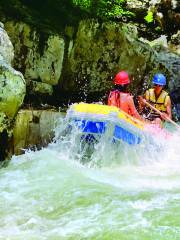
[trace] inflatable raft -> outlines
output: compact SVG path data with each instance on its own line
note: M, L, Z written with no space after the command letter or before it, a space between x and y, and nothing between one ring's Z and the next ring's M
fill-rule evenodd
M162 129L152 126L134 118L116 107L98 104L76 103L71 106L67 113L67 116L70 121L70 123L75 125L78 129L81 134L89 139L96 139L103 136L108 135L114 143L115 142L120 141L127 144L132 145L137 145L145 141L151 142L155 135L159 135L159 132L162 132Z

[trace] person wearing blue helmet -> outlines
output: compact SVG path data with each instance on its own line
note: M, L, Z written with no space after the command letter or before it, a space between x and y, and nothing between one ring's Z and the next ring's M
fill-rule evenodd
M139 98L140 104L140 109L142 112L144 117L148 120L153 122L154 123L160 123L162 119L163 120L167 120L168 118L172 119L171 102L171 100L169 94L164 90L162 89L165 87L166 83L166 78L162 73L158 73L153 76L152 82L154 86L146 91L144 95L144 99L155 108L157 109L157 111L153 110L151 109L153 108L146 107L144 103L143 102L141 97ZM161 111L161 115L160 113Z

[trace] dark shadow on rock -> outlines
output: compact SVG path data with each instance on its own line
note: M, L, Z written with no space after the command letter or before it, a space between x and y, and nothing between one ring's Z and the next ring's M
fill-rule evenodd
M0 134L0 161L6 160L5 159L8 155L8 147L9 143L7 131L5 130L1 133Z

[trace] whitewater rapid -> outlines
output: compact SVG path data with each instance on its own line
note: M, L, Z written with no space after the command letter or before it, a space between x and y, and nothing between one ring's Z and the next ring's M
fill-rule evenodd
M146 239L153 240L180 240L180 159L179 154L180 138L178 134L174 134L174 136L164 147L161 151L150 147L144 150L134 149L133 151L128 148L114 149L117 147L104 143L96 146L90 160L82 164L81 160L81 154L77 150L75 137L57 139L46 148L39 151L27 151L23 156L14 156L7 167L0 169L0 240L4 240L8 239L12 240L71 239L105 239L142 240Z

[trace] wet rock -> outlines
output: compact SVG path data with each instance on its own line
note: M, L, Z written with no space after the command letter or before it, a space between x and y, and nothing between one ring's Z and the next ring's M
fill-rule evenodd
M169 47L171 50L179 55L180 55L180 29L177 33L171 36L171 39L168 44L169 44Z
M0 53L6 63L11 65L12 61L14 57L14 49L9 37L6 32L3 28L3 26L1 22L0 31Z
M69 51L68 60L65 65L63 88L64 90L69 90L71 93L76 92L82 96L84 96L83 99L88 99L88 96L94 96L89 100L93 99L94 101L99 100L101 95L109 90L112 85L112 79L117 72L123 69L128 71L132 80L131 89L134 94L142 94L145 90L151 86L152 78L155 73L160 72L164 73L167 77L169 90L172 91L179 86L179 76L180 60L178 55L170 52L166 36L164 35L157 39L151 42L146 40L138 39L137 27L129 24L113 23L112 22L100 23L94 20L88 20L80 23L76 38Z
M14 154L18 155L24 153L25 149L40 148L47 145L52 139L54 136L54 129L59 122L58 121L58 120L63 118L65 114L52 110L21 110L18 114L16 119L15 126L13 132L13 142Z
M7 65L1 58L0 63L0 143L3 143L2 144L0 148L0 161L2 161L6 159L6 158L10 158L12 152L11 149L11 140L13 124L14 119L17 112L23 102L26 90L25 82L23 77L22 74L16 71L9 65Z
M6 32L1 27L0 29L0 109L1 117L2 119L2 115L10 121L12 121L19 108L23 102L26 90L25 81L23 75L19 72L12 68L10 64L14 56L13 47L9 38ZM3 121L0 122L3 124Z
M149 41L146 39L141 38L141 42L142 41L148 44L153 49L156 54L154 65L154 70L152 69L153 71L157 71L159 68L159 71L163 71L167 76L168 80L168 86L170 91L172 91L180 87L180 80L179 82L180 76L180 70L179 72L180 66L180 58L178 54L178 50L179 50L178 46L179 40L179 32L178 30L177 34L173 35L170 42L167 42L167 37L163 35L159 38L152 41ZM177 49L173 48L174 46L171 44L175 41Z
M0 24L0 28L4 29L4 25L1 21Z
M145 10L146 12L149 6L149 0L143 0L145 1L137 0L133 0L135 1L130 0L126 0L128 1L126 2L128 10L131 11L136 14L142 14L142 13L144 14Z
M13 119L19 108L23 102L26 90L25 85L25 81L23 75L19 72L13 69L11 66L4 63L3 59L0 59L0 112L2 112L11 120Z
M62 83L65 90L79 91L83 93L102 92L107 90L112 84L112 79L119 70L124 69L128 71L132 79L136 79L137 80L132 82L132 86L135 90L142 80L142 77L149 68L151 68L151 63L153 63L155 57L154 53L148 45L138 41L136 27L130 24L124 24L111 22L103 23L102 24L94 20L88 20L80 22L76 38L68 56L68 60L65 65L64 79L68 79Z
M131 76L132 82L131 86L134 92L138 91L137 87L141 82L143 77L147 71L152 68L153 63L156 56L155 52L146 44L139 41L137 35L137 28L130 24L115 23L113 22L100 23L94 20L88 20L80 22L76 38L68 56L68 60L65 65L63 88L64 90L68 90L72 92L76 91L82 95L91 94L98 92L99 94L106 92L112 85L112 79L116 73L122 69L127 70Z
M148 39L140 38L140 39L142 42L147 43L153 48L156 48L156 46L164 48L168 48L167 36L163 35L160 36L160 37L151 41L147 40Z
M150 40L157 38L161 35L166 35L169 37L173 34L179 29L180 21L180 11L179 13L180 5L180 1L174 0L162 0L138 1L140 0L131 1L127 0L127 6L128 10L134 13L134 22L135 22L140 25L139 26L139 32L141 35L141 37L147 37L149 41ZM143 26L143 30L141 26L145 24L145 31Z
M66 26L64 30L64 39L56 34L50 34L39 32L25 23L6 22L5 26L12 38L15 45L15 59L14 64L25 73L26 80L28 84L28 94L40 95L38 103L59 104L68 104L75 101L99 101L108 92L112 85L112 79L119 70L124 69L128 71L132 80L131 88L134 94L138 94L140 90L139 86L148 87L150 84L152 75L154 71L161 70L169 76L167 65L162 58L157 58L159 52L168 46L166 35L163 35L156 39L152 36L153 41L139 39L139 29L133 24L127 24L111 22L102 22L92 19L80 21L77 31L73 26ZM134 8L138 6L143 9L148 8L150 5L158 7L161 1L147 2L136 1L132 3ZM28 103L34 100L36 103L36 98L29 96ZM42 94L49 96L43 99ZM146 26L143 31L146 33ZM66 44L63 40L66 39Z
M46 83L52 85L57 85L60 77L61 76L62 66L64 55L64 46L65 44L63 38L57 35L51 35L47 33L38 32L25 23L19 22L15 22L11 21L5 23L5 27L12 40L15 50L15 55L14 66L21 71L24 75L26 79L31 80L35 80L39 79L41 82Z
M4 29L0 27L0 140L1 144L0 151L0 160L4 160L9 154L8 153L9 144L12 131L12 124L15 116L18 111L19 107L22 105L26 91L26 86L24 78L22 74L11 67L11 63L13 59L14 55L14 51L13 46L7 34Z
M161 48L161 50L158 54L157 59L162 68L163 68L164 65L165 70L166 68L167 76L169 81L167 82L169 83L168 86L170 91L174 91L175 89L180 88L180 80L179 82L180 76L180 70L179 72L180 66L180 57L177 55L171 52L166 49L162 50Z
M34 93L46 95L52 95L53 93L53 89L52 85L45 83L33 81L31 81L30 88L31 89L30 92L31 93L33 94Z
M161 25L161 26L165 32L169 35L171 33L172 33L178 29L179 29L180 19L180 15L179 11L180 5L179 1L175 0L160 0L158 4L157 3L155 7L156 9L156 16L158 12L162 14Z
M177 33L171 36L171 42L174 44L180 45L180 29Z

